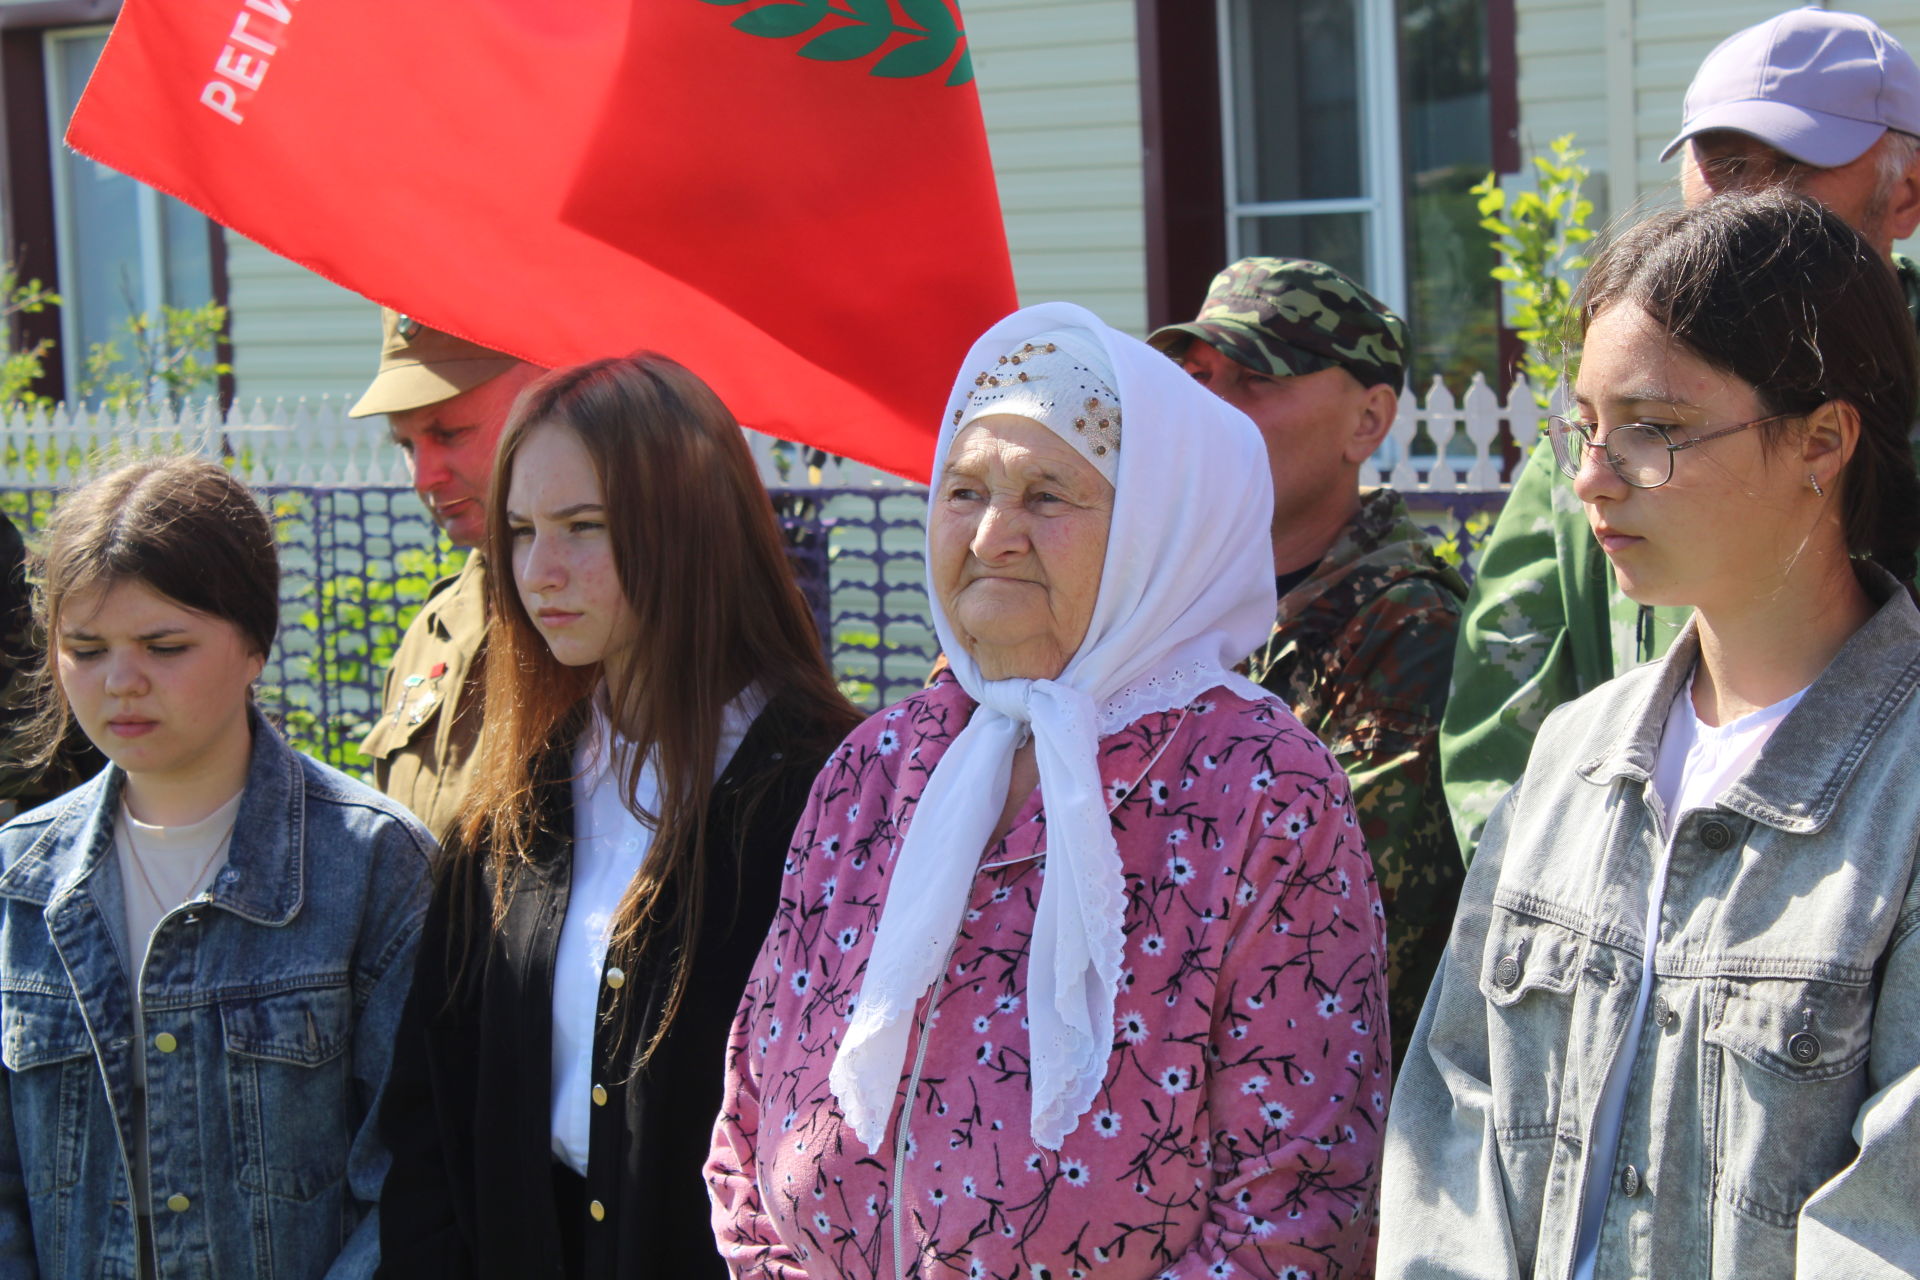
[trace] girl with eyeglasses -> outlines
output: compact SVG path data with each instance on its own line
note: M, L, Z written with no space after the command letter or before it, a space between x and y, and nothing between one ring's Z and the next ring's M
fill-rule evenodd
M1920 391L1913 327L1887 264L1837 217L1799 196L1730 196L1659 215L1626 232L1595 261L1577 301L1583 349L1574 388L1577 419L1553 424L1555 451L1625 594L1643 604L1692 607L1694 617L1667 657L1612 681L1547 718L1522 779L1499 805L1476 852L1445 959L1418 1023L1388 1124L1380 1275L1387 1277L1849 1277L1920 1275L1920 771L1920 616L1908 591L1920 538L1920 487L1906 440Z

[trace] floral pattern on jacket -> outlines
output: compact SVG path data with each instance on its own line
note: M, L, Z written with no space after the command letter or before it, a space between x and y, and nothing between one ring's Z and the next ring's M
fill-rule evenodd
M1389 1082L1381 906L1342 770L1276 699L1249 702L1217 688L1185 710L1149 715L1100 742L1101 765L1127 884L1126 949L1109 1074L1093 1106L1055 1153L1031 1141L1025 978L1029 937L1044 871L1044 816L1031 796L1005 839L984 853L956 944L938 985L915 1009L907 1068L918 1084L895 1108L880 1152L871 1154L845 1123L827 1078L858 991L899 845L932 770L975 707L950 677L866 722L826 764L796 834L774 923L741 1003L729 1052L727 1093L707 1171L720 1246L735 1274L756 1277L1261 1277L1348 1277L1369 1275L1375 1231L1378 1160Z

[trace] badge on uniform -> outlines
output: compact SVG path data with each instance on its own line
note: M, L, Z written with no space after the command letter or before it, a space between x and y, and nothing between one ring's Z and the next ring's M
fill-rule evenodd
M396 723L403 721L410 726L418 726L432 712L441 697L440 682L447 672L447 663L439 662L432 667L427 675L412 674L403 679L401 691L391 714Z

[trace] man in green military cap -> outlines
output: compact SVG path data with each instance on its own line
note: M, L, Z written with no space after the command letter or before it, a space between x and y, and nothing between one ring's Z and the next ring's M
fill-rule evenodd
M519 390L542 372L538 367L434 329L389 309L383 311L383 346L376 376L349 416L387 415L392 438L407 458L415 490L454 545L475 548L458 574L436 582L402 641L387 676L381 714L362 747L373 760L378 789L410 808L443 843L458 821L473 768L481 721L480 686L486 637L485 568L479 549L487 529L485 506L498 438Z
M1433 551L1394 489L1360 487L1361 468L1392 427L1405 377L1405 323L1351 279L1325 264L1297 259L1247 258L1219 273L1195 322L1158 329L1148 340L1254 421L1266 441L1275 495L1272 540L1280 600L1272 637L1250 660L1250 675L1289 704L1302 722L1328 745L1347 772L1387 913L1390 1011L1396 1062L1403 1053L1447 935L1464 872L1440 787L1436 742L1465 584Z
M1661 158L1679 157L1681 193L1691 205L1722 191L1785 188L1818 200L1862 234L1889 262L1920 325L1920 265L1892 249L1920 225L1920 66L1885 32L1858 14L1801 7L1735 33L1709 53L1689 88L1682 127ZM1571 484L1559 475L1548 442L1543 438L1523 467L1478 560L1478 570L1462 626L1441 741L1445 785L1460 841L1469 858L1491 810L1523 771L1539 726L1550 711L1634 666L1661 656L1686 623L1689 609L1639 607L1620 593Z

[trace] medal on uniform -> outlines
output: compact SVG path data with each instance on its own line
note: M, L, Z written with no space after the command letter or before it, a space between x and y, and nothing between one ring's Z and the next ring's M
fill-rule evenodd
M441 697L440 682L447 670L446 662L438 662L432 667L427 675L412 674L404 678L401 691L392 714L396 723L404 719L408 725L417 726L429 715Z

